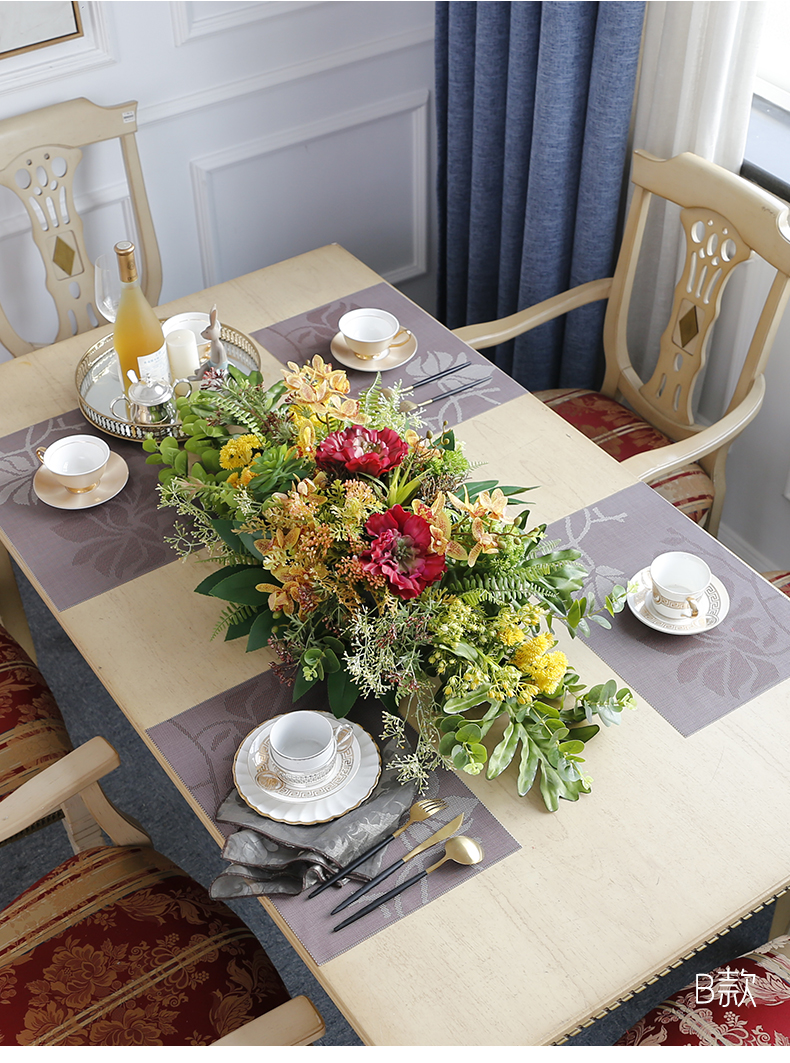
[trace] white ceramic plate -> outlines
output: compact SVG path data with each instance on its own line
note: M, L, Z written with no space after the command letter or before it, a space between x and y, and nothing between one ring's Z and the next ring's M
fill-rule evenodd
M274 718L259 726L247 735L237 751L233 767L234 782L241 797L249 806L262 815L277 821L292 824L315 824L335 819L361 804L374 789L381 771L381 762L378 748L369 734L354 722L337 720L331 713L324 713L336 727L345 721L352 727L355 740L350 747L354 757L353 770L343 784L330 792L314 798L285 798L260 786L256 780L259 764L256 754L274 722Z
M128 481L129 469L125 460L112 451L105 472L98 486L88 493L74 494L61 485L43 465L36 473L33 482L34 492L41 501L52 507L67 510L82 510L92 508L112 499L121 491Z
M415 336L411 333L409 340L397 348L390 348L387 354L381 357L368 360L360 358L349 348L339 331L330 342L330 350L336 360L346 367L365 372L385 372L404 365L413 358L417 351L417 341Z
M713 629L721 623L728 613L730 604L729 596L724 586L716 576L711 576L711 583L705 593L707 608L700 611L700 615L695 618L683 618L679 620L670 620L655 613L651 607L652 601L652 586L648 566L635 575L629 583L629 588L633 583L634 589L627 594L627 602L633 614L645 625L656 630L676 635L698 634Z

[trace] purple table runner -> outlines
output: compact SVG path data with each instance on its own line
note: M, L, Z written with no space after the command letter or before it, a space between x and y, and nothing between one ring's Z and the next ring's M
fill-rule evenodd
M273 895L270 899L318 965L325 963L376 932L464 882L521 847L456 775L442 771L435 773L424 796L439 796L447 800L447 811L429 823L416 824L388 846L385 864L389 865L462 811L465 818L460 832L480 841L486 853L482 863L471 868L449 863L389 903L335 935L331 929L354 908L335 917L328 915L342 896L333 888L316 897ZM242 740L258 724L292 708L326 711L324 696L314 688L294 706L291 700L291 689L281 684L271 672L266 672L149 729L147 733L198 804L226 836L236 828L216 821L216 811L233 786L232 761ZM366 903L440 858L443 849L439 845L411 861L365 898ZM351 715L378 741L379 729L375 718L355 712Z
M685 550L702 556L730 595L730 610L718 627L696 635L681 636L650 629L635 618L628 606L612 620L612 630L606 631L594 625L587 641L598 656L614 669L635 693L643 697L686 738L790 677L790 600L648 486L640 482L548 526L546 537L579 549L591 576L587 587L601 604L614 584L624 585L662 551Z
M173 533L175 511L157 509L157 466L148 466L140 444L109 438L110 449L122 457L129 467L129 481L116 497L91 509L77 511L56 509L42 502L33 491L33 476L40 466L35 450L65 435L80 433L102 435L75 410L0 438L0 525L59 611L81 603L175 560L176 555L163 539Z
M428 314L386 283L380 283L346 297L252 333L253 338L283 364L293 361L301 365L316 354L346 372L355 395L373 383L375 374L348 368L337 363L330 352L330 342L337 332L339 318L348 310L368 306L378 307L394 314L416 337L418 346L416 355L402 366L381 374L385 385L401 380L405 387L451 366L471 362L469 366L419 389L408 398L420 402L479 380L477 385L458 395L435 401L419 411L425 426L438 433L445 422L453 426L524 394L524 389L510 377L494 366L485 356L469 347Z

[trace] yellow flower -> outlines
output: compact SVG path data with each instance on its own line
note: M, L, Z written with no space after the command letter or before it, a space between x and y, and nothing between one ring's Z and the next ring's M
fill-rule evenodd
M473 504L469 500L468 493L465 488L465 501L452 494L449 495L450 500L456 508L478 519L487 516L492 516L498 519L502 519L508 503L507 498L503 493L500 488L496 488L492 495L487 491L482 491Z
M513 658L513 664L522 672L532 672L534 663L554 645L553 638L547 631L528 640L518 647Z
M542 656L532 665L530 670L535 681L543 693L550 695L554 692L562 680L567 669L567 659L564 653L559 650Z
M287 362L288 371L284 371L285 383L291 393L291 401L294 407L308 410L315 417L325 419L329 417L354 423L364 423L368 418L360 412L358 400L345 398L351 388L345 372L333 369L332 363L326 363L317 354L312 361L301 367L293 362ZM294 411L293 417L299 417L298 413Z
M485 531L482 519L478 517L474 517L472 521L472 533L475 540L475 544L469 554L467 561L468 567L473 567L480 553L498 553L499 547L499 540L496 535Z
M221 467L227 470L238 469L250 464L253 458L255 449L261 449L261 444L257 436L250 434L232 437L221 449L219 460Z
M235 488L246 487L254 477L255 475L251 468L246 466L239 471L231 473L226 482L231 486Z
M514 625L507 625L499 631L498 636L499 640L506 646L517 646L525 640L524 632L518 627Z

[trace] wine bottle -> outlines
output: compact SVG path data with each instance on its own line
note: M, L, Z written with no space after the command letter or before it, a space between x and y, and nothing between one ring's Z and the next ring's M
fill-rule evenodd
M161 325L141 289L134 256L134 244L124 240L115 245L121 282L121 294L113 332L113 344L120 363L121 377L124 388L127 392L132 381L128 375L129 370L133 370L138 379L169 380L169 367L165 341Z

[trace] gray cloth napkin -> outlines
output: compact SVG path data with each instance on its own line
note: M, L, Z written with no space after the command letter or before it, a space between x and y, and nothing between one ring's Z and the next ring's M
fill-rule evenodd
M229 863L228 868L213 881L209 890L211 897L223 899L268 894L296 894L314 887L382 838L394 831L415 799L417 783L402 784L398 781L396 768L388 767L397 750L393 739L381 745L382 773L372 794L361 806L329 822L313 825L292 825L278 822L259 815L242 800L234 788L219 808L216 819L241 828L226 839L222 854ZM384 848L347 877L364 883L381 870L386 853Z

